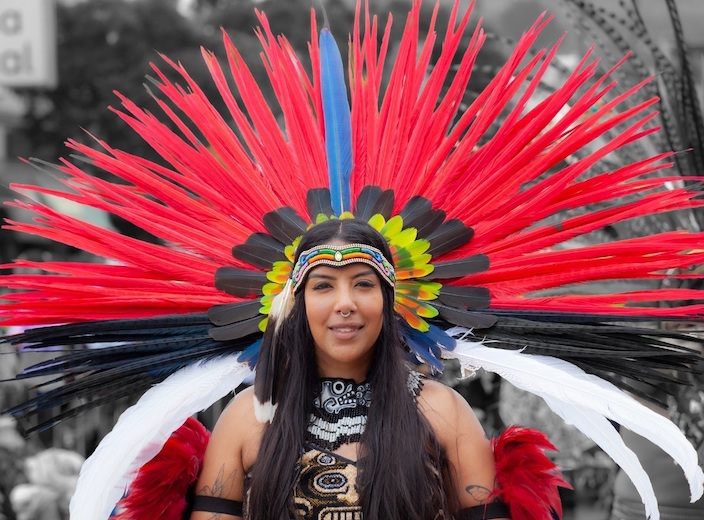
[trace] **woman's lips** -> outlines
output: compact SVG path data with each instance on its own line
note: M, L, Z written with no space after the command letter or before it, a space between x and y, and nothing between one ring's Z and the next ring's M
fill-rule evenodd
M353 339L358 333L361 330L362 326L361 324L349 324L347 323L343 325L335 325L330 327L329 329L336 338L342 340L346 340Z

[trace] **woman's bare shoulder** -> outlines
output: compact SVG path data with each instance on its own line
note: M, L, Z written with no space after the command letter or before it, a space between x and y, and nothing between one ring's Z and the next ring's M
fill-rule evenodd
M434 379L424 378L422 381L422 388L418 398L435 408L440 407L448 406L453 404L455 399L455 394L458 395L452 388Z
M463 435L480 438L484 437L484 431L470 406L464 398L452 388L440 382L433 380L425 380L418 398L419 408L439 438L449 440L459 435Z
M237 428L250 425L253 423L258 423L255 416L254 409L254 396L253 387L248 387L237 394L224 409L218 420L218 425L222 424L223 426Z
M256 457L264 428L264 425L257 420L254 413L253 390L251 386L237 394L222 412L215 426L210 443L214 443L226 451L238 453L244 466L247 470Z
M430 379L424 379L422 388L418 398L420 409L425 414L436 414L445 415L448 413L456 412L458 408L468 408L466 401L452 388L438 381Z

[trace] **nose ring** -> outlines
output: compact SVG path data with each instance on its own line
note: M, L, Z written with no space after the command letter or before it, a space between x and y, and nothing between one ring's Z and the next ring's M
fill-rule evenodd
M340 311L340 313L341 317L346 318L350 316L351 315L351 311L344 312Z

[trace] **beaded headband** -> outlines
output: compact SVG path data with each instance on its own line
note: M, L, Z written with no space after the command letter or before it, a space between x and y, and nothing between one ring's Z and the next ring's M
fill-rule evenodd
M328 265L334 267L341 267L354 263L364 263L373 267L379 274L383 280L393 287L395 286L395 271L393 265L388 261L380 250L367 244L356 244L332 245L323 244L304 251L300 255L297 262L292 271L291 277L294 293L302 287L301 283L312 268L318 265Z

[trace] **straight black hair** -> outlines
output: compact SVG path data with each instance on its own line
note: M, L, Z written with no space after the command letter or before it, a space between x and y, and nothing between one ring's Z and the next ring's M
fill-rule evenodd
M427 421L422 415L408 386L409 370L404 361L403 346L398 332L397 317L394 311L394 289L381 282L384 303L382 331L374 346L374 355L367 379L371 384L372 400L365 431L360 442L361 448L358 463L357 487L365 520L399 519L424 520L448 517L456 505L456 492L446 455L438 443ZM246 517L251 520L288 520L296 517L293 502L293 491L297 478L295 466L304 449L305 437L318 380L313 339L306 317L304 291L298 291L293 309L282 325L275 341L283 342L286 357L277 376L280 388L278 406L274 419L265 429L251 476ZM387 241L366 222L354 219L332 220L316 225L304 234L297 249L296 259L301 251L337 239L347 243L364 243L379 249L390 262L394 262Z

